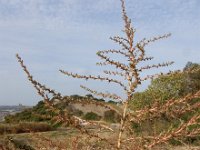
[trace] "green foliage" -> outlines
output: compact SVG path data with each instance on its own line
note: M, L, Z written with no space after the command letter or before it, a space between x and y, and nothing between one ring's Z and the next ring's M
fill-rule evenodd
M94 100L101 102L105 102L105 100L103 99L94 98Z
M75 95L71 95L70 98L77 99L83 99L84 97L76 94Z
M83 111L77 109L73 111L73 113L75 116L79 116L79 117L83 115Z
M22 150L20 149L25 150L35 150L33 147L27 144L23 141L16 140L10 139L9 138L9 142L12 143L15 149L19 149Z
M184 74L176 74L174 75L166 76L162 76L152 81L151 85L149 86L148 91L149 93L153 93L153 99L159 99L160 101L164 101L173 97L173 98L177 98L183 95L183 89L185 85L186 78Z
M85 98L86 98L97 101L101 102L105 102L105 100L101 98L100 99L95 97L91 94L87 94L86 96L85 94Z
M180 97L183 93L183 88L185 85L185 76L184 74L180 74L180 75L161 76L160 77L153 80L152 81L148 88L148 89L143 92L138 92L134 94L133 99L130 104L132 109L140 109L144 107L148 106L150 107L155 101L159 101L157 102L162 103L171 98L176 98Z
M150 95L151 93L148 92L150 91L145 91L143 92L136 92L133 97L133 100L131 101L129 101L129 108L133 109L134 110L142 108L146 106L150 106L153 100Z
M9 115L5 117L5 122L8 123L17 123L21 121L29 121L33 120L32 113L31 109L26 109L28 110L24 110L23 113L17 113L14 115Z
M88 94L84 96L90 99L94 99L94 98L92 94Z
M115 104L117 104L117 102L110 100L109 99L108 103Z
M104 114L104 120L108 122L115 123L120 122L120 117L116 112L112 110L107 110L109 111L105 111Z
M143 92L138 92L134 94L133 99L129 104L130 108L134 110L139 110L145 107L151 107L152 104L156 102L162 105L162 103L163 103L173 98L175 99L180 98L190 93L192 93L197 92L200 88L200 70L192 72L192 70L195 70L200 69L200 64L188 63L184 69L185 72L179 74L175 74L171 75L161 76L153 80L152 81L148 88L148 89ZM132 124L133 130L134 128L135 133L140 134L147 133L151 135L151 134L158 133L170 127L170 128L174 128L178 127L181 123L186 122L193 116L197 113L199 114L200 110L196 108L196 110L191 111L181 115L182 116L177 116L177 118L171 118L167 117L168 115L164 113L158 118L154 118L151 120L146 120L139 124L135 123ZM193 137L191 138L185 138L185 142L192 143L200 139L198 138L200 137ZM200 98L196 98L189 101L188 104L194 104L200 102ZM180 144L177 140L173 139L169 142L176 145ZM198 126L192 126L187 130L191 131L195 128L200 128L199 124ZM179 107L186 107L181 105L180 105Z
M133 122L132 124L132 128L133 128L135 133L139 135L145 135L143 134L153 135L151 136L158 134L167 129L171 126L171 121L166 119L165 117L160 117L162 118L155 118L151 120L146 120L140 123Z
M152 106L150 105L156 101L160 103L162 103L172 98L179 98L191 93L197 92L200 88L200 70L192 72L190 72L191 70L195 70L200 69L200 65L195 63L190 63L190 62L185 66L184 71L190 70L190 71L181 73L179 74L175 74L163 76L161 76L151 81L151 83L148 88L148 89L143 92L139 92L134 94L133 99L129 104L132 109L140 109L146 106Z
M89 112L85 114L83 118L87 120L100 120L101 118L101 116L99 116L95 113L93 112Z
M40 114L46 114L47 113L44 102L43 101L39 101L41 102L37 102L39 103L35 106L34 106L32 110L35 112L38 112Z
M188 62L185 67L184 70L185 71L190 71L186 74L187 76L187 86L185 88L185 92L189 93L193 93L199 90L200 88L200 64Z
M51 118L52 117L55 115L53 112L49 111L48 110L45 106L43 101L40 101L37 105L32 108L27 109L19 113L17 113L14 115L9 115L5 117L5 122L7 123L11 123L28 122L37 122L46 121L50 121ZM51 116L51 117L47 117L47 116Z
M5 121L6 123L10 123L29 122L48 122L52 124L52 126L60 126L60 124L56 124L56 125L51 121L54 116L56 116L55 112L51 111L46 107L44 102L43 101L39 101L37 105L32 108L27 109L19 113L17 113L13 115L9 115L5 117ZM62 101L60 102L55 104L54 106L60 110L68 109L66 110L68 110L70 114L68 115L73 115L81 117L86 117L87 120L87 118L90 120L97 120L101 119L101 117L90 113L83 116L84 112L81 112L83 111L77 109L73 109L69 104L64 101L62 103ZM106 102L105 101L104 99L98 99L94 97L91 95L86 95L86 97L84 97L77 95L73 95L65 98L84 100L90 98L93 100L102 102ZM62 114L62 111L61 112Z

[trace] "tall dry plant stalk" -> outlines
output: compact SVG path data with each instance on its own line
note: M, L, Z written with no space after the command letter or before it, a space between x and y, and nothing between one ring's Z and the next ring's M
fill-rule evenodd
M81 75L62 70L60 72L70 77L88 80L97 80L115 84L122 88L122 91L126 93L126 98L123 98L117 94L99 92L82 85L81 88L95 95L121 102L119 106L123 108L121 112L104 103L93 102L100 106L106 107L117 112L121 118L119 131L117 131L118 137L115 142L110 142L108 139L99 137L99 135L91 133L81 127L80 125L83 120L75 116L69 115L69 112L61 110L55 107L46 93L51 94L61 100L63 98L60 93L58 93L33 79L23 62L23 61L18 54L17 58L29 79L36 89L39 95L43 97L48 107L57 113L56 121L69 124L79 129L90 137L94 137L100 140L108 142L113 147L117 149L151 149L158 145L167 143L172 139L180 139L183 137L194 137L200 134L199 122L200 120L200 113L195 113L200 106L200 102L194 103L190 103L191 100L200 97L200 91L192 94L189 94L182 98L178 99L171 99L167 101L162 105L156 102L150 107L146 107L140 110L133 110L129 109L129 105L138 86L144 81L158 77L162 75L178 74L182 71L177 71L166 73L160 73L152 75L148 75L142 79L141 73L151 69L169 66L174 62L168 62L150 65L142 66L143 62L149 61L154 58L146 56L145 47L149 44L157 41L158 40L167 38L172 34L168 34L148 39L145 38L138 42L134 40L136 30L132 25L131 20L127 15L125 7L125 1L121 0L122 16L124 23L124 27L123 32L125 33L125 37L116 36L109 38L113 41L121 46L120 50L113 49L98 51L97 54L102 61L96 64L100 66L111 66L115 68L115 70L104 70L105 76ZM136 136L132 127L132 123L141 123L142 121L160 117L164 114L172 118L178 117L189 112L195 112L186 122L181 122L177 127L170 127L166 130L155 135L146 135ZM109 57L113 54L117 54L124 57L124 62L120 62ZM102 124L102 127L113 132L112 129ZM77 103L83 103L87 104L91 102L87 101L80 101ZM93 122L84 121L91 125ZM116 79L115 76L122 77ZM74 101L70 101L72 104Z

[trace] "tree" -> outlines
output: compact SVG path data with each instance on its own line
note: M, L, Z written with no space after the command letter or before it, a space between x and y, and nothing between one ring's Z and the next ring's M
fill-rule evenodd
M192 73L192 71L188 72L184 69L185 71L178 74L164 75L152 80L150 85L149 86L146 90L142 92L138 92L134 94L133 99L129 105L130 108L134 110L140 110L145 108L146 107L150 107L155 103L159 103L159 105L161 105L167 102L167 100L172 99L177 99L186 96L186 95L191 93L191 88L193 91L193 93L199 91L200 89L200 88L196 88L195 82L196 83L198 83L198 78L194 78L199 75L198 70ZM172 117L164 113L159 117L155 118L151 121L147 120L142 122L140 128L139 127L138 129L138 124L134 124L135 129L136 131L139 129L140 132L145 131L151 133L153 133L162 128L163 131L163 123L166 128L169 124L170 126L174 126L177 124L177 120L184 120L190 117L195 113L198 112L199 107L192 107L194 108L192 112L189 112L182 115L175 115ZM186 105L192 106L196 103L197 105L200 101L200 98L187 101ZM191 70L193 67L189 66L191 67L187 67L187 70ZM197 76L190 76L189 78L188 74L192 74ZM193 81L193 84L191 84L191 81ZM144 127L148 125L148 128ZM198 138L196 137L192 137L196 139ZM198 69L197 66L196 69ZM183 105L182 106L184 109Z
M150 105L155 102L155 100L162 102L164 102L169 99L174 98L180 98L190 93L194 93L200 90L200 86L199 88L200 82L199 83L200 76L199 72L200 66L199 64L195 63L188 62L184 68L182 72L175 74L162 75L152 80L150 84L146 90L142 92L140 92L134 93L133 100L132 99L133 104L130 105L136 109L138 109L142 107Z
M184 70L185 71L187 72L186 75L187 80L186 78L187 86L185 88L185 92L188 92L193 93L199 90L200 88L200 64L189 62L188 62L185 67Z
M180 98L180 97L190 93L194 93L200 90L200 65L196 63L194 63L188 62L181 73L177 74L173 74L165 76L162 76L153 80L152 80L151 84L148 88L148 90L153 92L154 94L155 92L158 97L156 99L159 97L165 100L172 98Z
M139 75L149 69L164 67L171 65L174 62L168 62L156 64L151 64L140 67L144 62L152 60L154 58L146 56L145 47L151 43L161 39L167 38L172 34L168 34L148 39L145 38L138 42L135 42L135 36L136 30L132 25L131 21L127 15L124 0L121 0L122 15L124 23L124 27L123 32L125 33L125 37L116 36L109 38L121 46L120 50L113 49L98 51L97 54L103 61L97 63L97 65L102 66L108 65L109 66L113 66L116 70L104 70L105 76L81 75L62 70L59 71L67 76L80 79L104 81L110 83L117 85L126 93L126 97L124 98L115 93L109 93L99 92L82 85L80 87L92 94L98 96L111 99L114 101L121 102L120 108L122 108L122 111L102 102L93 102L100 106L104 105L110 109L117 112L121 118L119 131L115 131L118 135L117 139L110 141L107 139L99 136L95 134L91 134L79 126L79 124L84 121L66 111L57 109L46 93L51 94L62 100L62 96L61 94L50 89L33 79L23 62L23 61L19 55L17 55L18 60L26 73L29 79L37 90L38 94L42 96L46 104L50 109L54 110L57 114L56 120L68 125L72 125L85 133L91 136L106 142L111 146L117 149L150 149L158 145L166 143L175 138L180 139L184 137L196 136L200 133L199 128L199 123L200 115L196 113L182 123L181 119L175 127L170 127L164 131L153 135L146 135L136 136L132 127L132 123L139 123L145 120L154 119L152 118L160 117L164 114L172 118L174 114L179 115L192 111L192 108L199 108L199 102L189 107L186 103L191 100L200 96L200 90L193 94L189 94L182 98L168 100L161 104L156 102L147 107L145 107L139 110L129 108L129 103L133 100L133 96L138 86L144 81L158 77L164 73L149 75L143 78ZM115 54L124 56L124 62L120 62L109 57ZM76 102L89 104L91 101L81 101L75 100L70 102ZM168 74L179 74L180 71L166 73ZM103 127L111 131L113 130L104 125ZM116 76L122 77L120 79L114 77Z

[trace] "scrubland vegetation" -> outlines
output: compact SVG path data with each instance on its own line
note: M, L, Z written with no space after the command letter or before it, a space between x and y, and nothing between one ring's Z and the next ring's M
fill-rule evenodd
M0 133L1 135L10 134L26 133L33 132L39 132L50 131L54 129L50 126L50 125L46 123L42 123L40 122L41 123L30 122L26 122L22 123L23 122L16 124L0 124Z
M106 93L97 91L81 85L81 87L92 94L84 97L76 95L72 96L63 96L58 92L36 81L30 73L24 63L21 57L17 54L17 58L28 79L33 85L37 92L44 100L40 102L34 107L26 110L13 116L12 115L5 117L5 122L19 124L15 126L7 126L2 125L0 128L8 132L2 131L2 133L10 133L9 136L3 136L0 146L4 149L8 149L14 147L13 149L29 149L100 149L104 150L109 149L129 149L133 150L154 149L175 149L180 146L192 146L196 149L200 148L200 64L188 62L183 70L173 71L166 73L156 73L142 78L140 74L150 69L156 69L171 65L175 62L170 62L155 64L151 63L153 57L146 56L145 47L158 40L167 38L172 34L167 34L149 39L145 38L138 42L134 40L136 30L132 25L131 21L127 15L124 0L121 0L122 15L124 23L124 37L118 36L111 37L111 40L120 45L119 50L113 49L98 51L97 55L103 60L96 65L103 66L107 65L113 68L109 70L104 70L105 76L81 75L62 70L59 71L65 75L70 77L88 80L97 80L107 82L111 84L116 85L126 93L126 98L122 98L120 93ZM27 142L17 140L19 135L13 135L12 133L23 133L25 129L30 132L57 130L41 134L39 133L23 134L31 140ZM135 92L139 85L145 80L152 80L149 86L144 92ZM124 56L124 62L120 62L110 57L115 54ZM23 122L31 122L29 127L25 126L28 124ZM93 95L94 95L102 98L97 100ZM18 131L19 127L23 128L22 131ZM148 65L142 65L149 61ZM15 132L10 128L16 128ZM108 103L104 99L110 100ZM96 113L93 108L96 107Z
M74 149L72 146L73 140L77 139L76 147L78 148L83 146L84 143L87 150L87 146L96 147L106 148L106 142L97 142L93 143L94 139L92 138L89 142L86 135L82 135L76 130L71 127L62 128L62 124L55 124L51 119L56 115L52 112L49 112L43 101L40 101L37 105L22 112L14 115L10 115L5 118L5 123L0 125L0 134L4 135L3 137L11 136L15 139L21 136L22 141L26 141L25 138L28 138L29 144L32 145L36 145L39 137L44 138L43 144L47 142L52 140L52 145L49 145L49 147L56 147L56 142L55 137L59 139L61 143L64 143L60 147L68 149ZM144 108L149 107L156 101L160 103L164 103L168 100L172 98L180 98L192 92L193 93L197 92L200 88L199 89L200 81L200 70L198 71L181 73L181 74L161 76L153 80L147 89L143 92L138 92L134 94L133 101L129 104L130 110L139 110ZM132 123L132 127L136 135L148 134L149 135L154 135L163 131L170 127L177 126L181 118L184 121L191 117L193 113L199 113L199 105L191 111L187 113L180 118L179 113L172 117L168 116L164 113L159 117L151 118L148 120L143 120L140 124L136 123ZM86 113L78 109L73 111L73 114L82 118L89 121L102 121L108 126L117 131L119 127L120 119L114 111L105 111L103 117L93 112ZM185 147L182 143L183 142L189 146L195 147L198 149L200 142L200 135L195 137L182 137L182 141L174 139L170 140L168 146L162 148L169 149ZM108 140L118 135L116 133L110 137L110 131L103 130L99 131L97 127L88 127L89 132L95 132L97 129L97 133L102 136L107 136ZM200 65L196 63L188 62L183 70L199 69ZM121 107L117 104L112 102L107 103L103 99L98 99L90 96L90 101L96 101L106 103L109 105L116 105L115 107ZM88 96L71 95L65 98L78 99L84 100L88 100ZM67 108L71 110L65 101L59 101L57 107L62 108ZM200 100L198 97L189 102L194 103L199 102ZM17 133L26 133L28 134L17 135ZM65 142L66 139L70 144L66 145ZM4 142L9 140L8 139L4 139ZM39 134L38 132L44 132ZM188 147L189 150L191 147ZM170 87L167 89L165 88Z

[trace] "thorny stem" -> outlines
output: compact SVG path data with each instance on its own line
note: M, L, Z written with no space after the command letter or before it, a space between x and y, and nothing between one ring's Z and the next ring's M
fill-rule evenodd
M120 129L119 133L118 138L117 148L120 149L121 145L122 134L124 130L124 128L126 116L127 109L128 105L128 101L124 102L124 104L123 115L121 119Z
M122 5L122 9L123 19L125 23L125 31L127 36L127 40L129 45L127 49L128 50L129 58L129 73L127 74L128 78L127 77L128 82L129 90L127 90L127 96L128 96L126 101L124 102L123 107L123 114L121 119L119 135L118 134L118 139L117 148L120 149L121 147L122 137L122 133L123 135L126 119L127 112L128 104L128 103L131 99L132 98L132 94L137 85L138 81L138 73L135 71L134 70L136 66L135 65L135 59L133 53L134 49L133 48L133 43L134 31L132 27L131 26L131 22L126 14L124 1L122 0L121 1ZM134 83L132 82L133 78L134 75L135 81Z
M127 100L123 103L123 114L121 118L120 127L118 138L117 144L117 148L120 149L121 147L122 137L123 131L124 133L124 128L126 120L127 111L129 99L130 101L132 97L129 93L128 95L128 96Z

